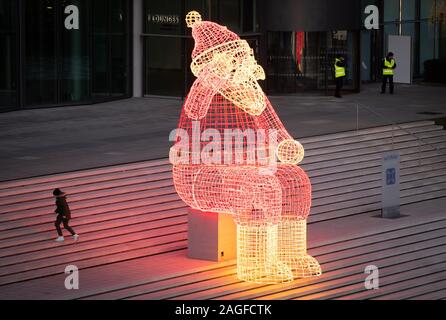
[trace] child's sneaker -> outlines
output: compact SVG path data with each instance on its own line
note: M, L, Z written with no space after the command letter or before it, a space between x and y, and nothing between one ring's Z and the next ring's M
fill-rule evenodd
M74 241L77 241L79 237L79 235L78 234L74 234L73 237Z
M64 237L62 236L60 236L54 241L59 242L63 242L64 241Z

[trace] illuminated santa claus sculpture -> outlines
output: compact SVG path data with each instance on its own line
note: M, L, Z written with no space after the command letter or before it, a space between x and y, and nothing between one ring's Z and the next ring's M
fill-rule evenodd
M191 72L197 77L185 101L175 138L175 143L170 151L170 160L173 165L173 180L178 194L187 205L206 214L231 213L237 226L237 276L242 280L259 283L278 283L290 281L297 278L321 275L320 264L306 252L306 221L311 205L311 186L308 176L297 164L303 159L304 151L302 145L291 137L284 127L257 81L266 78L262 67L255 61L253 51L246 42L225 27L212 22L202 20L198 12L192 11L186 15L187 26L191 28L195 44L192 54Z

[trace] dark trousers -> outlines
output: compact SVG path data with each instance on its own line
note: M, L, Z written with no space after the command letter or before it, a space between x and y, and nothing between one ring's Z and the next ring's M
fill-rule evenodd
M64 228L67 230L73 235L75 234L75 232L69 225L69 219L67 219L63 216L58 214L55 223L55 225L57 232L59 236L63 236L62 230L61 229L60 224L63 223Z
M387 92L386 91L387 82L389 82L389 86L390 92L392 95L394 91L394 87L393 76L391 75L384 75L382 81L382 85L381 92L383 93Z
M335 95L336 97L340 97L341 96L340 92L343 87L343 78L345 77L339 77L337 78L336 79L336 84Z

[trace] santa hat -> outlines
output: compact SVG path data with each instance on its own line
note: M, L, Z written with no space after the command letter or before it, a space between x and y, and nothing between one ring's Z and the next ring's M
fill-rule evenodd
M195 46L192 53L192 60L191 69L194 75L198 76L200 72L212 59L215 54L219 52L223 52L232 51L241 46L247 46L246 41L240 39L239 36L225 27L213 22L207 21L202 21L201 15L195 11L191 11L186 16L186 22L188 27L192 28L192 35L195 41Z

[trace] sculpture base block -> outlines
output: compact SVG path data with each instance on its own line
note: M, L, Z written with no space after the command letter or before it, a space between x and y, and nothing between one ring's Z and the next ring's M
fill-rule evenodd
M398 218L401 216L400 213L400 206L396 206L392 207L382 208L381 213L382 218L393 219Z
M236 259L236 227L231 214L207 212L197 210L189 208L188 217L188 257L196 259L215 261L223 261Z

